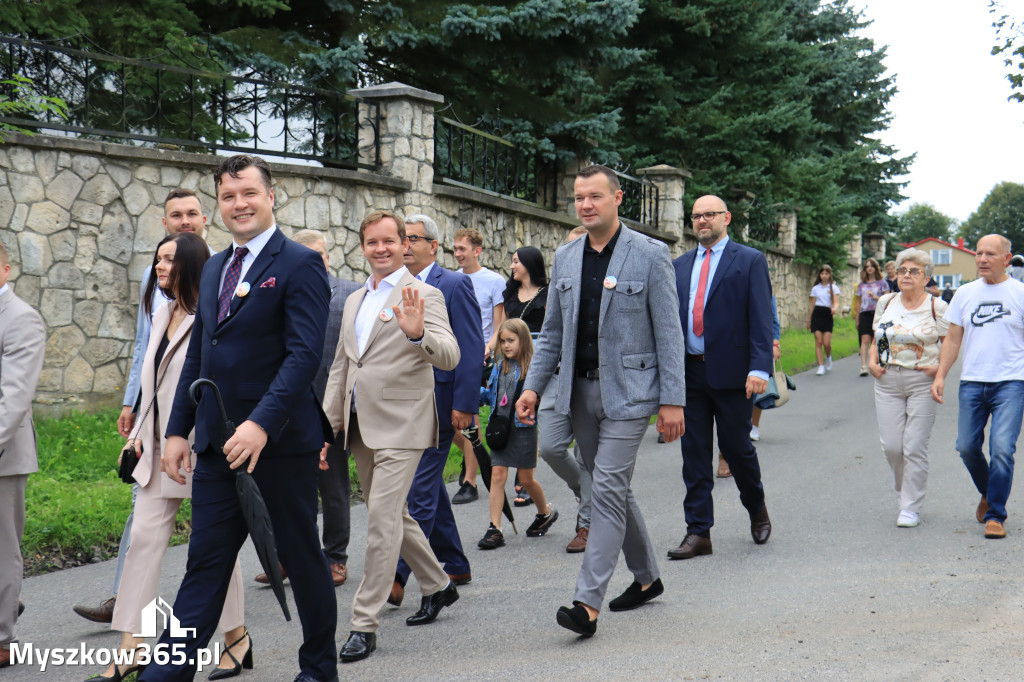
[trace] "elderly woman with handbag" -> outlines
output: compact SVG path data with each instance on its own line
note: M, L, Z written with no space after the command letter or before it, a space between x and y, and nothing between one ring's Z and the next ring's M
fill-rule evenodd
M191 497L191 474L186 485L179 485L163 473L160 460L166 426L191 335L201 273L209 255L206 243L195 234L183 232L160 242L153 264L154 278L147 287L159 286L171 300L156 311L142 373L142 390L136 431L119 458L122 478L140 484L135 504L130 547L126 556L123 577L110 628L122 632L120 649L137 655L142 639L134 634L143 632L142 610L158 596L161 566L182 500ZM252 644L244 624L244 603L240 567L237 560L219 625L225 633L224 654L219 667L210 674L210 680L237 676L243 667L252 669ZM133 655L127 665L111 664L103 675L93 675L90 680L120 680L143 667ZM150 291L142 299L151 302Z
M897 527L913 527L919 524L928 474L928 447L937 407L930 394L931 385L938 368L940 347L948 329L948 322L943 318L948 304L929 294L925 288L932 271L932 258L923 251L911 248L898 253L896 262L899 291L879 297L874 316L875 343L870 348L868 369L875 379L875 402L882 448L893 472L900 505Z

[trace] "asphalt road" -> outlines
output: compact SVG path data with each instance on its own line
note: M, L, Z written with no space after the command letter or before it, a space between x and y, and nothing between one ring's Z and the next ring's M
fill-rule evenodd
M828 377L800 374L790 404L764 414L758 447L774 534L767 545L755 546L732 480L717 481L713 555L685 561L660 561L666 593L638 611L601 614L596 637L584 640L554 624L556 608L570 602L581 557L563 552L573 533L574 499L544 463L537 476L563 514L547 537L535 539L507 532L508 546L486 553L475 548L488 523L484 500L454 508L475 576L460 592L462 598L429 626L410 628L403 623L420 602L413 580L402 608L385 607L376 652L368 660L338 667L342 679L389 680L487 679L870 680L1018 680L1024 678L1022 569L1024 526L1017 515L1020 496L1011 496L1006 540L985 540L973 513L978 497L954 449L957 411L955 389L939 411L931 443L931 475L920 527L897 529L898 508L889 470L878 444L871 379L857 377L858 359L847 358ZM38 647L114 647L119 635L73 615L72 603L96 603L107 596L115 564L106 562L28 579L22 597L28 608L19 625L20 640ZM683 538L681 462L678 445L658 445L652 428L641 449L633 483L660 556ZM270 591L250 581L259 568L249 545L243 550L248 624L255 643L255 669L239 679L290 682L297 672L298 622L285 623ZM347 636L351 599L361 574L366 525L365 506L354 507L348 583L337 589L340 645ZM63 666L41 672L37 664L0 670L0 681L82 680L102 666ZM167 552L161 593L171 602L184 569L185 547ZM609 590L609 599L622 591L632 580L621 561ZM533 512L516 509L521 532Z

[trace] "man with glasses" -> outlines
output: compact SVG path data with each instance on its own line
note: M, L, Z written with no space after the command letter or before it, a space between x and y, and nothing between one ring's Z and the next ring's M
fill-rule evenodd
M977 522L985 524L985 538L996 539L1005 538L1006 503L1012 485L1015 449L1024 414L1024 285L1006 273L1011 257L1011 242L1003 236L993 234L980 238L976 248L976 265L979 278L958 288L944 316L949 323L949 330L941 349L939 367L931 388L932 398L942 404L945 378L958 357L962 345L965 349L960 378L958 432L956 447L981 497L976 513ZM984 429L991 416L989 462L983 454Z
M754 394L764 392L773 362L771 286L766 259L760 251L732 242L726 232L732 216L723 200L716 196L703 196L695 201L691 221L700 246L674 261L680 318L686 339L685 381L686 385L685 417L687 427L681 442L685 486L684 511L687 529L680 546L667 552L670 559L687 559L712 553L710 530L714 523L712 492L714 482L712 434L716 423L720 451L727 461L751 521L751 534L756 545L768 542L771 531L756 450L750 438Z

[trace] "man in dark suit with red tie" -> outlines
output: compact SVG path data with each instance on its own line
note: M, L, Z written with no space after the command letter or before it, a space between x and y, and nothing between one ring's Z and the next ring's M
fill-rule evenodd
M316 524L319 451L334 436L311 388L322 356L330 290L323 262L317 253L286 238L276 226L273 213L274 192L269 164L257 157L238 155L225 160L214 175L221 218L233 236L233 246L213 256L204 268L192 337L177 389L162 457L165 473L182 483L181 469L190 472L193 460L187 438L195 428L195 472L193 477L192 524L186 573L173 608L182 628L195 628L194 635L174 638L166 631L159 643L178 647L170 665L148 665L141 678L147 682L190 680L195 676L195 662L174 665L181 650L185 661L194 661L197 648L205 647L217 625L233 563L248 534L235 491L236 469L245 466L257 482L270 514L280 560L289 576L303 633L297 682L332 682L338 678L335 637L337 609L331 573L319 543ZM233 435L226 433L212 391L204 389L198 407L191 407L187 389L200 376L214 381L221 391L229 420L238 425Z
M667 552L671 559L686 559L712 553L710 530L714 522L712 491L714 483L712 434L716 423L720 450L731 468L743 505L750 515L752 536L756 544L766 544L772 529L765 502L756 450L749 438L754 394L764 392L772 365L771 285L766 259L760 251L730 241L726 229L732 218L724 201L717 196L705 196L695 200L691 218L700 246L673 261L680 305L679 312L686 339L685 385L686 389L685 419L687 428L681 439L685 491L684 508L687 532L680 546Z

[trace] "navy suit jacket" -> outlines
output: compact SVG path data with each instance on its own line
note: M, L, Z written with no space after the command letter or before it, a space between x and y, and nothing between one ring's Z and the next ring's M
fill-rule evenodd
M760 251L737 243L730 239L726 245L711 283L704 312L704 338L708 385L714 389L744 389L749 371L759 370L768 373L772 370L772 329L771 284L766 259ZM686 335L691 276L698 250L694 249L674 260L681 324Z
M460 360L454 371L446 371L434 368L435 390L439 424L443 428L451 428L451 409L474 414L478 413L480 381L484 355L481 314L472 283L468 276L445 269L436 261L426 279L426 283L440 290L444 298L451 326L461 353Z
M333 443L333 435L312 387L323 353L330 289L320 254L289 239L277 229L249 269L244 279L251 287L246 296L233 296L229 316L219 325L217 319L220 275L233 249L227 249L211 257L203 271L192 336L177 389L166 435L187 436L195 426L195 452L221 448L227 437L212 390L203 389L198 407L193 408L188 395L189 386L200 376L218 384L229 418L236 426L250 419L266 430L269 439L260 457L305 453L319 450L325 441Z

